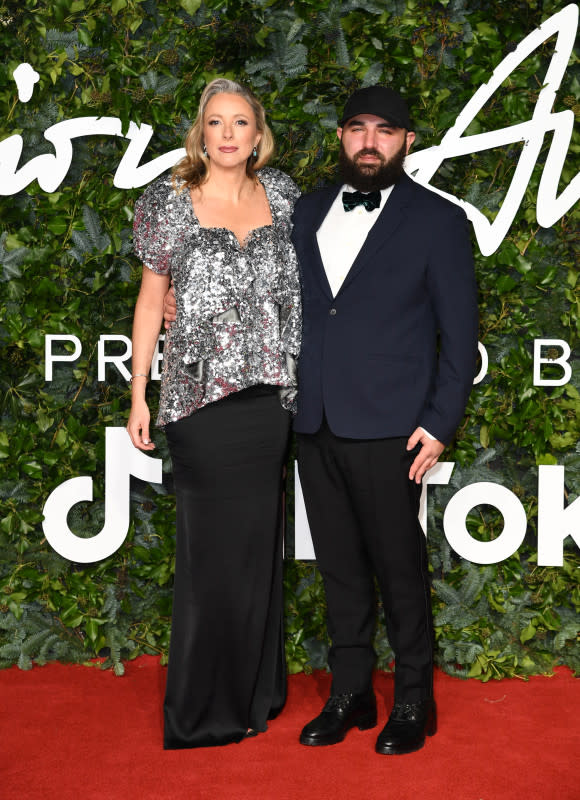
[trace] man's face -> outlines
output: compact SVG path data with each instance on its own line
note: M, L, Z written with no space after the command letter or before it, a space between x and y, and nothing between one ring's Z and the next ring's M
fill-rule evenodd
M362 114L348 120L343 127L336 130L341 143L340 165L346 181L361 191L371 191L392 185L401 174L403 161L415 138L414 132L393 126L380 117L368 114Z

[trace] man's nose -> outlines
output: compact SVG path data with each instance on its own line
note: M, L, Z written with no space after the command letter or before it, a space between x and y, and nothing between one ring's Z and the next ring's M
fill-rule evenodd
M368 128L365 130L364 141L364 147L371 149L376 149L376 130L372 128Z

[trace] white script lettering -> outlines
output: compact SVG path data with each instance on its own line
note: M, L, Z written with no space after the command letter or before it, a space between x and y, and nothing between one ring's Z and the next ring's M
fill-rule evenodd
M412 153L406 158L406 168L418 182L427 185L444 160L518 142L524 143L511 183L499 212L491 223L474 205L434 187L430 187L464 209L473 226L482 255L490 255L497 250L508 232L520 206L539 156L545 135L553 130L553 136L539 185L536 208L538 225L551 228L580 198L580 174L557 196L558 185L569 147L574 123L574 112L570 109L555 113L551 110L573 49L579 13L577 4L569 4L526 37L495 69L489 82L479 87L439 145ZM73 139L84 136L101 135L123 136L129 140L129 145L115 173L114 186L125 189L143 186L174 165L184 154L184 148L176 149L140 166L139 162L153 134L152 126L130 122L127 133L123 135L121 120L113 117L82 117L60 122L45 130L45 138L53 144L56 153L39 155L18 169L23 147L23 138L17 133L0 142L0 195L13 195L36 179L45 192L54 192L65 178L73 158ZM463 136L466 129L499 87L528 56L555 33L557 38L553 55L531 119L497 130L470 136ZM19 99L24 103L31 93L34 77L31 65L21 64L13 73L19 89Z

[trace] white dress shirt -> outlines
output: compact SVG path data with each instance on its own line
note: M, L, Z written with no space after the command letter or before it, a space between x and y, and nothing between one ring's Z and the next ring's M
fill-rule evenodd
M353 192L354 188L348 185L343 185L317 232L317 240L323 264L333 296L337 294L369 233L379 216L392 191L393 185L381 191L381 202L379 207L368 212L362 204L349 211L344 210L341 194L345 191ZM421 428L430 440L436 440L429 432Z
M320 253L333 296L337 294L353 263L386 202L393 188L392 186L381 191L381 203L379 208L368 211L361 205L347 212L343 208L342 197L343 191L356 191L351 187L345 184L338 193L336 198L329 210L317 233L317 237Z

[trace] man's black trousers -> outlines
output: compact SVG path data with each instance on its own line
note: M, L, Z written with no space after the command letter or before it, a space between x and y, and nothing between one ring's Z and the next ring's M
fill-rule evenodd
M328 629L332 645L328 656L333 676L332 693L361 692L370 686L375 657L372 641L374 633L376 600L373 576L377 578L384 606L388 638L395 655L395 702L414 703L432 696L433 632L425 537L418 522L418 514L421 486L408 478L409 468L418 450L406 451L407 437L365 440L336 437L325 422L315 434L298 434L299 473L317 561L324 580L328 611Z

